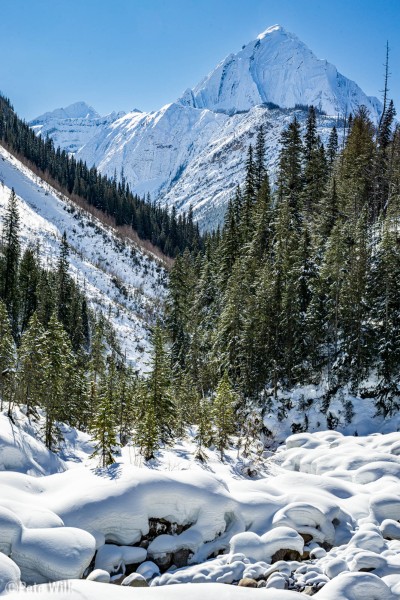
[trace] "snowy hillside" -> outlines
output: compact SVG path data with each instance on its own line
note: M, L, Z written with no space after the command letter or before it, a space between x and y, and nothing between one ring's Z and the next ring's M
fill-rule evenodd
M251 479L246 470L234 469L241 464L234 450L228 451L226 463L221 463L211 450L208 464L195 461L186 451L190 442L183 441L145 466L138 467L133 446L124 448L119 462L106 470L94 470L76 462L79 454L83 460L91 448L86 435L74 430L65 433L76 456L53 459L36 436L41 422L30 424L22 412L17 410L13 424L3 415L0 419L0 448L11 431L19 440L18 452L29 473L29 455L34 453L37 477L11 471L15 466L7 453L0 454L0 526L0 590L9 599L24 597L24 584L43 583L41 587L29 588L40 598L60 597L80 599L137 598L141 600L179 598L241 599L294 600L315 595L317 600L394 600L400 597L399 433L345 436L338 432L303 433L291 436L275 454L268 453L259 460L259 471ZM150 590L127 590L131 586L150 586ZM265 588L262 592L244 589L243 585Z
M44 265L55 265L59 252L60 240L64 230L67 234L71 251L70 255L71 273L88 297L93 309L102 311L114 325L123 349L127 351L127 357L139 369L146 358L148 347L148 326L154 317L164 293L165 273L159 264L149 256L143 254L139 248L131 243L125 243L111 230L49 186L0 146L0 218L3 214L13 187L19 199L18 205L21 224L21 239L23 246L39 243L41 260Z
M314 105L329 116L319 118L319 131L324 139L338 117L354 112L360 104L366 105L373 119L377 120L381 102L367 96L356 84L337 72L336 68L325 60L319 60L297 37L277 25L268 29L236 54L232 54L223 61L200 83L192 90L187 90L180 99L152 113L142 113L136 110L124 115L111 114L101 119L91 107L81 103L43 115L30 123L43 135L50 135L55 143L110 176L122 170L134 191L141 195L150 192L152 199L185 211L193 204L195 217L204 228L211 228L221 221L225 207L233 189L244 180L244 155L260 124L264 123L267 134L267 161L271 174L275 170L280 132L292 118L295 106ZM305 110L297 110L297 117L304 122Z

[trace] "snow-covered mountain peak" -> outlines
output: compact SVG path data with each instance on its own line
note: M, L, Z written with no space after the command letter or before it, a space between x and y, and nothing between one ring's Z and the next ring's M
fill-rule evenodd
M107 115L102 116L92 107L83 101L79 101L64 108L59 108L41 115L36 118L30 123L35 132L45 137L49 134L56 145L73 154L80 150L96 133L100 129L109 125L124 115L124 112L113 112Z
M245 172L243 158L260 125L265 127L269 171L273 180L277 164L280 134L295 114L304 127L308 106L313 105L327 114L318 116L318 131L325 143L331 128L339 123L338 118L355 112L359 105L365 104L373 120L378 121L382 106L378 99L369 97L356 84L339 73L334 65L320 59L295 35L280 25L274 25L266 29L237 52L226 57L194 89L188 88L178 100L149 113L133 110L129 112L90 118L54 118L54 113L48 113L31 123L36 132L51 137L56 145L91 165L95 164L101 172L111 177L122 172L134 192L142 196L147 194L164 205L174 205L179 212L193 207L195 217L204 229L211 229L221 222L227 202L237 185L243 183Z
M83 101L78 101L64 108L58 108L52 111L44 113L35 119L32 123L33 125L45 122L50 120L69 119L90 119L97 118L100 116L96 110Z
M257 36L257 39L261 40L266 36L272 33L277 32L286 32L282 26L278 24L272 26L270 26L264 31Z
M282 108L293 108L297 105L313 105L330 115L344 115L355 111L360 104L367 105L373 119L378 119L379 103L375 98L368 97L356 84L339 73L334 65L317 58L311 50L295 35L287 31L280 24L268 28L245 46L238 53L229 55L203 80L192 91L192 98L187 90L180 102L199 108L207 108L214 111L230 114L246 111L260 104L274 104Z

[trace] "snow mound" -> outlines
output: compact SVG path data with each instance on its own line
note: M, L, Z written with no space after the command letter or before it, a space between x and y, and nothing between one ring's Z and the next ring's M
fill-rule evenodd
M280 550L292 550L302 554L304 545L304 540L295 530L288 527L276 527L262 536L249 532L240 533L232 537L230 541L230 551L233 556L236 554L242 554L251 561L256 562L261 561L270 562L274 554Z
M33 428L24 420L15 425L5 414L0 414L0 471L15 471L37 476L64 471L66 467L62 460L46 448L44 444L35 437Z
M3 554L0 553L0 594L7 590L14 589L19 586L21 573L20 570L13 560L12 560Z
M118 546L111 544L106 544L99 549L96 555L95 568L110 573L119 571L121 568L124 574L126 565L141 563L147 558L147 551L143 548L128 546Z
M75 528L65 527L53 528L31 529L23 528L17 542L12 545L11 549L13 558L20 568L22 580L29 584L41 583L70 578L80 578L92 560L95 550L95 539L89 533Z
M395 600L396 596L392 593L390 589L380 578L373 574L367 573L345 573L328 583L318 595L317 600Z
M152 588L146 589L136 588L133 595L131 589L123 586L112 586L112 598L116 600L129 600L134 594L135 600L198 600L202 600L206 597L210 600L261 600L296 600L309 598L309 595L302 594L297 592L273 588L260 590L226 585L218 583L207 583L190 586L190 592L186 586L174 585L163 588ZM396 600L397 597L384 582L372 574L364 573L346 574L329 583L315 597L319 600ZM110 588L107 584L90 581L71 581L67 586L61 581L58 590L55 586L43 585L35 588L35 597L39 600L48 600L54 597L54 591L57 590L56 597L60 600L110 600ZM6 595L8 600L15 600L26 597L24 591L17 591Z

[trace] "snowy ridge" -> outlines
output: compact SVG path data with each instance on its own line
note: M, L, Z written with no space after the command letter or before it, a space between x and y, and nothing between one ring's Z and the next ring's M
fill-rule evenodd
M31 121L31 125L35 132L45 137L49 136L53 138L56 147L60 147L69 153L74 154L80 150L99 130L104 128L111 123L124 114L113 112L105 116L100 116L94 108L81 101L70 105L65 108L56 109L50 112L47 112Z
M110 576L119 579L129 571L150 584L151 590L135 591L136 598L187 598L187 586L174 584L192 583L189 597L199 600L205 590L209 598L252 598L261 595L268 600L306 598L305 592L311 588L317 600L394 600L400 597L400 483L400 433L376 434L356 437L326 432L291 435L276 454L263 460L271 474L256 480L230 475L228 467L221 465L217 475L204 466L159 472L156 463L140 468L121 462L106 470L92 471L80 465L64 472L35 478L21 473L0 472L1 495L0 500L0 593L11 580L10 591L18 588L20 579L27 584L72 579L56 597L95 599L129 597L125 585L109 588ZM242 579L251 579L267 589L261 592L226 586ZM176 560L186 551L189 565L165 571L169 560ZM48 598L55 587L43 586L37 592L40 598ZM174 533L163 533L162 523L174 523ZM22 590L7 595L10 599L22 597ZM49 465L43 453L43 470ZM90 580L77 581L83 575ZM140 544L146 538L151 544Z
M253 141L260 123L264 124L267 134L267 166L273 176L275 170L280 134L291 119L296 105L314 105L329 116L319 116L318 130L324 140L338 118L355 111L360 104L366 105L373 119L377 121L382 105L376 98L369 97L352 81L341 75L333 65L324 60L319 60L303 42L280 26L272 26L236 54L231 54L193 89L189 89L176 101L152 113L131 112L98 117L93 109L82 103L43 115L30 124L43 135L50 135L55 143L85 161L90 167L93 163L104 173L111 176L124 170L124 175L134 191L140 195L150 193L152 199L186 212L193 205L194 215L203 229L210 229L221 223L226 206L234 188L244 180L244 157L248 144ZM297 109L296 114L302 122L307 114Z
M246 111L257 105L265 103L273 103L282 108L292 108L298 105L312 105L330 115L344 115L355 111L359 105L364 104L369 110L373 119L377 120L379 103L378 99L367 97L357 84L340 74L334 66L326 61L317 59L310 49L293 34L288 32L282 26L276 25L269 28L248 44L239 53L230 55L198 85L193 89L191 95L193 106L231 114L241 111Z
M148 349L148 327L164 295L165 273L161 266L149 256L143 254L139 247L132 243L124 242L110 229L106 227L38 177L0 146L0 218L4 212L12 187L19 198L18 206L21 219L21 239L23 247L39 242L42 264L54 266L57 260L61 236L66 230L71 251L70 256L71 274L85 292L93 309L102 311L111 321L115 328L123 350L127 352L127 358L140 369Z

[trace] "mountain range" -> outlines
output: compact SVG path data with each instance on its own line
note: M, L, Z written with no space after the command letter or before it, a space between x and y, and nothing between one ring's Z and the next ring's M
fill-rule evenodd
M186 90L180 98L157 111L148 113L135 109L128 113L114 112L103 117L83 101L43 114L32 121L31 125L38 134L51 137L57 145L91 165L95 164L105 175L121 177L122 173L134 191L141 195L150 194L152 200L159 201L162 205L175 206L179 212L193 207L195 218L203 229L211 229L221 222L227 202L236 186L244 180L244 159L247 148L254 138L260 125L265 127L268 168L273 176L278 158L280 133L295 116L304 126L308 106L313 105L318 109L318 130L324 141L332 128L360 106L365 104L375 122L379 117L382 105L378 99L366 95L357 84L338 72L335 66L325 60L318 59L308 47L293 34L277 25L269 28L235 54L229 55L193 89Z

